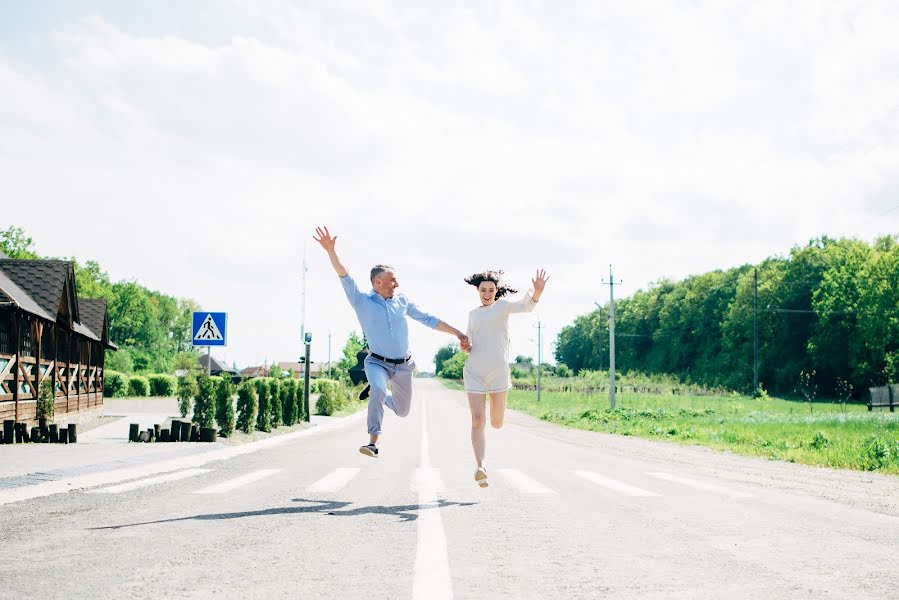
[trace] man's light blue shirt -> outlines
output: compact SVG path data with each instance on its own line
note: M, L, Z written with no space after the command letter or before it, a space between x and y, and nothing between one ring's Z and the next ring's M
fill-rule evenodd
M371 351L384 357L399 359L406 358L409 354L409 342L407 316L433 329L437 327L440 321L438 318L423 311L403 294L395 294L393 298L386 300L379 294L373 290L368 293L362 292L350 275L339 278L349 301L355 311Z

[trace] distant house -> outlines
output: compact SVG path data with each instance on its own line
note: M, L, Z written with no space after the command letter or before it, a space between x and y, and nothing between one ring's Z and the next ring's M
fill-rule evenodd
M201 354L199 358L200 367L203 372L207 372L213 376L228 376L239 381L240 377L237 371L223 363L211 355ZM211 364L211 370L209 367Z
M73 262L57 260L29 260L11 259L0 252L0 420L10 419L29 422L36 420L36 400L42 381L48 379L52 382L55 398L55 418L60 421L84 413L100 411L103 403L104 359L106 349L115 350L116 346L109 341L109 320L105 299L78 299Z
M281 368L282 372L292 372L293 377L297 379L305 377L305 364L300 362L279 362L278 365ZM313 361L310 370L310 378L314 378L327 376L327 363L317 363Z
M239 374L242 379L247 379L259 377L266 377L268 374L268 370L263 366L254 366L252 367L247 367L239 371Z

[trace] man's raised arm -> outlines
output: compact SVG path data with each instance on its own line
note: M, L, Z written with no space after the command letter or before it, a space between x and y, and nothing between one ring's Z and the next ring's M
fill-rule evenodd
M318 237L313 236L316 242L318 242L327 253L335 272L341 277L345 277L349 274L347 270L341 263L336 253L335 247L337 236L331 236L326 226L322 228L316 228L316 234Z

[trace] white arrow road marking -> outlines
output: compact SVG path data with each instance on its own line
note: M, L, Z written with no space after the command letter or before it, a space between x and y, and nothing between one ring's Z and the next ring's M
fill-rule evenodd
M420 463L415 475L414 485L418 493L418 520L417 551L414 569L413 592L413 600L452 600L453 594L446 545L446 540L442 522L437 494L442 487L438 469L430 468L427 429L426 401L421 403L422 423Z
M154 477L152 477L94 490L90 490L89 493L117 494L162 483L171 482L203 474L211 471L211 469L188 469Z
M607 489L627 495L638 497L657 497L659 494L634 486L619 481L599 474L591 471L575 470L572 473Z
M360 471L360 468L337 468L329 474L310 485L307 489L307 493L320 493L337 492L350 482Z
M497 469L496 471L514 487L521 492L531 494L555 494L556 492L540 483L527 475L516 469Z
M282 471L282 469L264 469L253 472L244 475L222 483L210 486L193 493L197 494L221 494L232 491L238 488L270 476Z
M662 472L646 472L647 475L701 490L719 494L734 498L752 498L755 497L751 494L708 483L685 478L678 476Z

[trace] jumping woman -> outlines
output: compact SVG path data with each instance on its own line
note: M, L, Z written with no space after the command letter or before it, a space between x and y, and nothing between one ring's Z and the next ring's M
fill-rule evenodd
M517 291L501 283L502 271L487 271L475 274L464 280L477 289L481 305L470 311L467 332L470 343L469 355L463 370L464 387L467 392L472 420L471 439L477 466L474 478L480 487L488 487L487 472L484 466L485 448L486 402L489 395L490 402L490 417L492 428L502 428L507 397L511 384L509 361L509 343L508 320L511 313L532 312L539 300L548 279L544 270L538 269L532 283L532 289L519 301L509 301L501 298Z

